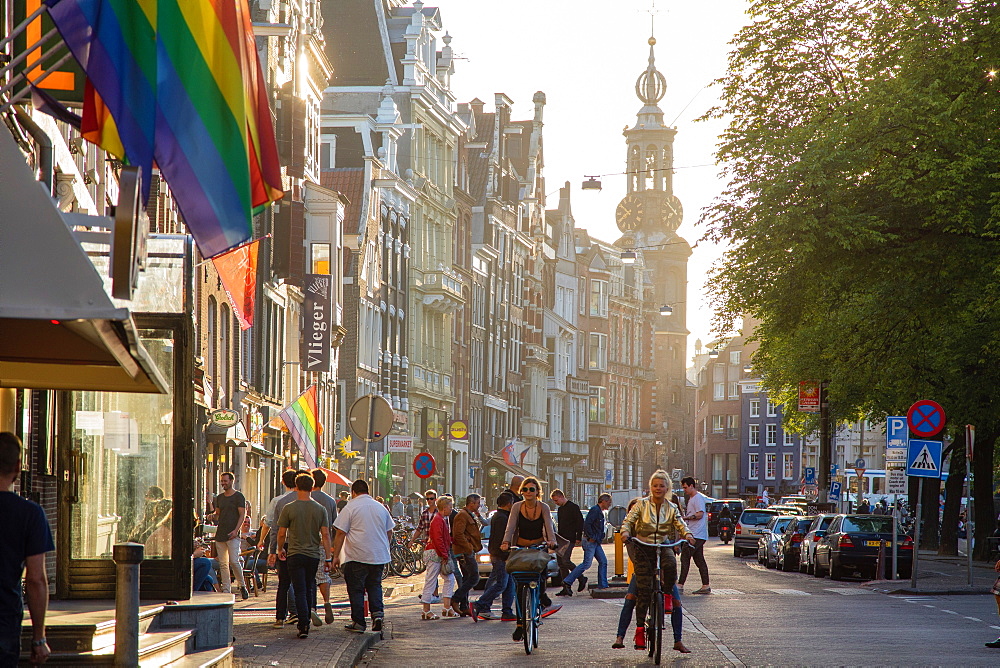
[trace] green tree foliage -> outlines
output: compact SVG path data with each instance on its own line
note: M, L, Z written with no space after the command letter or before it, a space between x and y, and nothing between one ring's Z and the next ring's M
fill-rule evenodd
M913 0L760 0L751 7L752 22L735 37L727 74L719 82L722 103L708 115L732 119L717 152L728 180L727 189L705 213L706 236L730 247L710 276L709 286L723 330L747 314L760 322L754 334L761 345L753 360L768 389L789 398L800 379L826 379L835 418L878 417L902 412L917 398L934 398L945 406L952 425L977 424L978 454L986 482L977 481L977 499L992 496L992 450L1000 428L1000 212L1000 88L1000 9L997 2ZM992 532L992 504L981 506Z

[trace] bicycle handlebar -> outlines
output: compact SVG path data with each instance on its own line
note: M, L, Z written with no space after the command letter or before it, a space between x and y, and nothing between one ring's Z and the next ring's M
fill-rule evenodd
M531 549L540 550L544 549L548 549L548 546L545 542L540 544L531 546L510 546L508 551Z
M629 540L638 544L655 548L670 548L678 546L689 542L685 539L681 539L670 543L649 543L642 541L635 537L630 537Z

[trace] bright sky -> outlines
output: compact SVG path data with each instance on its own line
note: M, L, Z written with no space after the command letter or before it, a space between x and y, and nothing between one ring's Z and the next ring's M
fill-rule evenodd
M558 190L566 180L573 184L572 203L576 223L603 240L612 241L621 235L614 220L614 211L625 190L625 158L624 127L634 125L641 104L634 91L635 80L647 66L651 0L619 0L611 3L592 0L504 0L498 3L475 0L425 0L426 6L439 6L445 28L453 37L452 47L460 58L452 82L460 103L479 97L491 108L494 93L504 92L514 101L515 119L532 119L534 91L542 90L548 98L544 113L545 171L550 209L557 203ZM667 123L676 126L674 190L684 205L684 221L679 231L692 245L705 233L696 223L701 211L723 190L713 156L723 122L693 122L718 101L715 88L706 86L725 72L730 40L746 21L747 0L713 0L698 2L655 1L656 66L667 79L667 94L660 103ZM706 343L711 339L711 313L702 291L707 270L720 254L719 249L703 241L695 248L689 264L688 307L689 353L698 337ZM579 190L585 175L602 174L602 192Z

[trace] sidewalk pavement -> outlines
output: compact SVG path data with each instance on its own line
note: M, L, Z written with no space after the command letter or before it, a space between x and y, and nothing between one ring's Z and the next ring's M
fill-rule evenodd
M273 572L269 577L267 591L243 601L238 599L234 607L234 665L240 668L314 666L345 668L354 666L369 647L380 639L379 634L373 633L358 634L346 631L343 626L350 621L350 611L343 578L334 579L331 591L331 601L335 615L333 623L311 628L308 639L298 639L296 626L288 625L281 629L272 628L275 618L275 596L277 582ZM386 602L390 603L393 596L411 592L413 588L422 584L423 575L408 578L392 577L383 582ZM325 619L320 595L320 619ZM391 619L392 609L387 606L387 619Z
M999 574L994 569L994 564L976 561L972 561L972 586L969 585L968 563L965 555L955 556L939 556L935 550L919 550L916 587L911 587L911 579L893 580L874 580L861 585L882 593L933 595L988 594Z

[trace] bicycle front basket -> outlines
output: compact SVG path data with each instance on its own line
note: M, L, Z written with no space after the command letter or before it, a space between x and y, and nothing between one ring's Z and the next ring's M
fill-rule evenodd
M507 560L506 565L507 572L518 572L541 573L546 572L550 558L547 552L542 550L526 549L522 550L513 551Z

